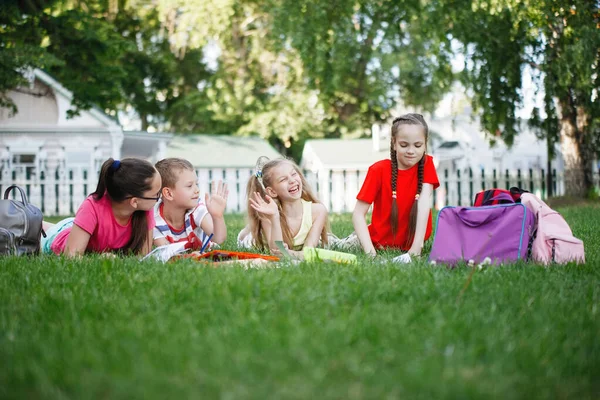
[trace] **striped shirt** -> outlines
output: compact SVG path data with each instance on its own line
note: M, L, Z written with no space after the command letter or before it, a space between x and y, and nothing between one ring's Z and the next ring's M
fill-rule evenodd
M200 226L203 218L209 213L204 203L200 200L194 209L187 211L184 217L185 224L181 229L177 229L168 224L165 219L163 213L164 203L161 201L156 204L154 211L154 215L156 223L153 233L153 239L165 238L170 243L174 243L188 241L191 243L193 248L201 248L203 243L206 241L209 235L203 232Z

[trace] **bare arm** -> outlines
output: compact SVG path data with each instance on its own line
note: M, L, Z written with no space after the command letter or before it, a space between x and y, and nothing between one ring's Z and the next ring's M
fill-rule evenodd
M223 215L215 217L211 216L211 214L207 214L202 220L200 227L204 232L209 233L213 233L213 237L211 241L221 244L226 240L227 234L227 229Z
M205 203L209 214L204 217L201 224L201 229L205 232L212 233L213 235L212 241L221 244L226 240L227 234L227 227L225 223L224 216L228 195L228 191L227 184L223 184L221 180L217 183L213 181L211 194L206 193L205 198Z
M259 223L262 229L262 233L265 237L268 243L270 242L271 232L271 227L272 225L269 219L261 217L259 217Z
M311 228L304 242L304 246L309 247L315 247L318 245L322 232L327 220L328 213L326 208L323 204L317 203L313 203L311 207L312 207L312 217L313 219Z
M266 228L265 231L269 245L269 247L272 251L277 248L274 241L282 241L283 237L280 219L279 213L275 214L277 215L270 216L269 221L270 228L268 232Z
M366 215L371 205L371 204L365 202L358 199L353 212L352 219L355 231L363 249L365 253L374 256L376 255L376 251L371 240L366 221Z
M64 254L70 257L84 254L89 242L91 235L80 227L74 224L68 236L64 251Z
M222 244L226 240L227 236L227 228L224 217L220 216L221 217L213 217L213 233L214 235L212 240L217 243Z
M265 201L259 193L255 193L253 197L250 198L250 206L257 212L267 239L269 247L272 251L277 248L274 242L283 240L280 218L278 207L274 200L271 197L267 196Z
M163 237L158 238L154 239L154 245L158 247L161 246L167 245L170 243Z
M433 189L433 185L424 183L418 201L418 209L416 226L414 239L410 249L409 249L408 253L412 255L420 255L423 247L429 214L431 209Z

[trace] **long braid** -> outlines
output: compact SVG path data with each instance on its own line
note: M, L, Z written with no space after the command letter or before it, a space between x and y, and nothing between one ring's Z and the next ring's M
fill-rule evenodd
M425 131L425 146L427 142L429 130L426 122L422 115L414 113L409 113L394 119L391 130L391 148L390 152L392 164L392 212L390 217L390 221L393 235L396 235L398 220L398 212L396 200L397 172L398 167L396 153L394 147L397 133L402 125L419 125L423 127ZM412 246L416 229L418 210L418 200L422 191L423 183L424 168L426 156L426 150L425 153L418 163L417 188L415 197L409 214L407 238L405 244L406 248Z
M424 154L418 164L418 172L417 191L415 197L409 216L409 221L407 237L406 241L405 246L410 247L414 239L416 229L418 210L418 200L422 191L424 170L425 159L426 155Z
M391 138L390 152L391 164L391 174L392 202L390 219L390 223L393 235L395 236L397 232L398 224L398 207L396 199L397 187L397 175L398 165L396 153L394 146L394 135Z

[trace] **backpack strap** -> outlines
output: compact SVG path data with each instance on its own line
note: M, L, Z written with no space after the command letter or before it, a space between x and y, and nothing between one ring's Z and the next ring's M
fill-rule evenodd
M4 195L4 199L8 199L9 197L9 193L13 190L17 190L21 195L21 202L27 207L28 203L27 197L22 188L16 185L11 185L5 190Z

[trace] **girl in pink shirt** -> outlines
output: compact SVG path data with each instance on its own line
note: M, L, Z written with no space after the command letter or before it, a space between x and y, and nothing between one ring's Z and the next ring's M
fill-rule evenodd
M65 254L69 256L78 255L88 252L100 253L111 252L131 253L144 256L151 250L153 229L155 224L153 210L155 204L160 199L161 185L161 177L152 164L142 159L127 158L120 161L111 159L104 162L101 169L96 191L86 198L77 211L75 218L69 218L54 225L44 222L47 237L42 240L42 251L48 253Z

